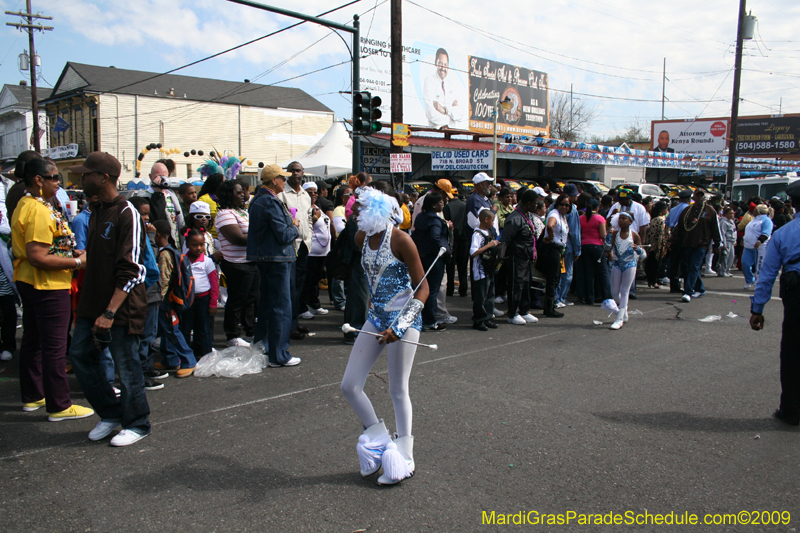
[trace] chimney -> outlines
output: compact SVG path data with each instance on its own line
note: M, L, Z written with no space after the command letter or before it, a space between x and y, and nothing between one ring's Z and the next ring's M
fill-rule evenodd
M170 96L175 96L174 89L175 88L170 88L168 94Z
M20 80L19 85L24 87L27 86L27 81L25 80Z

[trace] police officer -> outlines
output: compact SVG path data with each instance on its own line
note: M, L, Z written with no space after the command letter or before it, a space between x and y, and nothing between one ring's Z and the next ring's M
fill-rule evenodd
M754 294L751 298L751 313L750 324L752 329L758 331L763 329L765 321L763 314L764 305L769 301L775 279L782 267L783 271L780 277L780 294L784 307L784 317L780 355L780 377L782 390L779 407L772 416L792 426L800 426L800 330L797 326L800 322L800 219L796 215L793 221L786 224L774 233L768 245ZM791 198L793 204L800 202L800 180L787 187L786 192Z

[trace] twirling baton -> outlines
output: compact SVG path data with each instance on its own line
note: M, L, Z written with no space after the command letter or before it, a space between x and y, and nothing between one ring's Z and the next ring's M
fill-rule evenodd
M406 302L397 314L395 318L392 322L387 329L391 329L398 319L402 314L406 307L411 301L414 295L421 285L433 267L440 257L446 253L446 247L440 247L438 254L420 281L416 288L413 289L411 297Z
M354 328L348 323L344 323L341 329L345 334L353 332L357 332L366 334L374 336L380 338L384 336L379 333L370 332ZM436 351L438 348L437 344L427 344L421 343L405 340L401 338L400 341L406 343L418 346L426 347Z

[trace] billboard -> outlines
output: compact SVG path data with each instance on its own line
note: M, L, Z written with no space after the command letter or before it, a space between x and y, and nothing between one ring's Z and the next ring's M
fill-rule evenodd
M749 156L800 154L800 116L791 116L789 117L769 117L759 118L741 117L737 122L736 150L738 155Z
M675 153L688 153L706 156L720 156L727 147L728 119L700 119L702 120L660 121L653 121L651 127L652 151Z
M449 50L441 44L436 45L409 39L410 45L403 45L403 122L410 125L468 130L485 133L493 133L492 107L497 98L504 99L507 95L513 102L512 109L500 117L498 133L517 133L531 135L547 135L549 131L548 81L547 74L515 66L475 57ZM361 37L361 65L360 88L382 98L381 110L385 118L391 117L391 78L390 39Z
M549 119L548 80L547 74L541 72L482 58L470 56L469 61L470 118L469 129L476 132L494 133L494 106L496 101L505 101L507 97L511 102L511 108L506 111L501 111L498 117L498 134L508 133L535 136L549 136Z

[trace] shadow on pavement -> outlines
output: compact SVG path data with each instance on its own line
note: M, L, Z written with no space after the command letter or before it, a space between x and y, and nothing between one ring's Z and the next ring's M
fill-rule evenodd
M742 432L758 432L788 430L793 429L772 418L743 419L737 418L706 417L680 412L645 413L608 412L592 413L599 418L613 422L645 426L669 430L698 431L708 431L725 433Z

